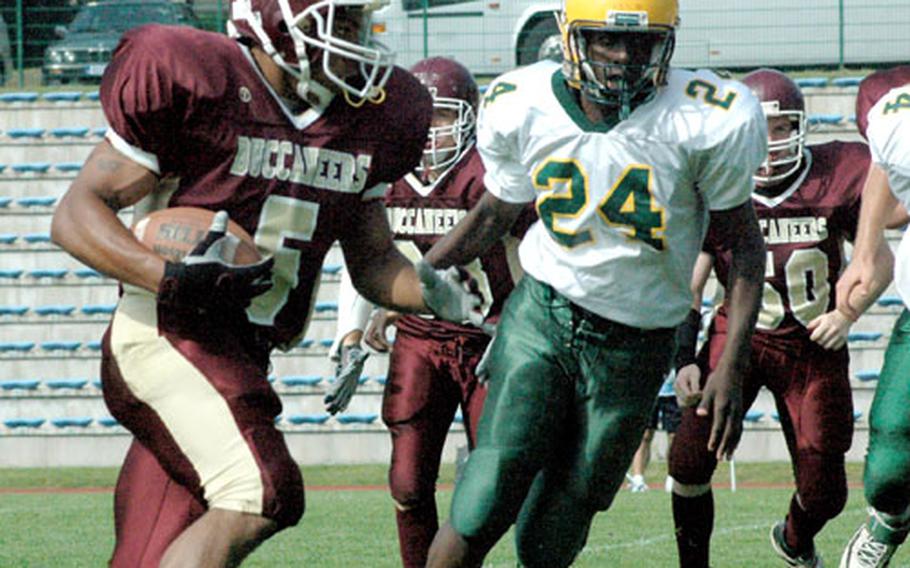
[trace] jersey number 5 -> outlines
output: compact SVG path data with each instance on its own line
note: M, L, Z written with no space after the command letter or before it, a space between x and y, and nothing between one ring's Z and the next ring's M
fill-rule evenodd
M569 248L593 242L595 238L589 229L569 229L561 226L562 221L579 217L589 202L588 177L582 165L576 160L563 160L551 159L544 163L532 176L536 190L547 193L538 198L536 205L539 217L553 238L565 247ZM598 215L609 226L618 230L631 239L639 240L659 251L664 250L664 211L654 200L651 191L651 167L644 165L637 164L628 166L598 206ZM566 189L559 193L555 187L561 183Z

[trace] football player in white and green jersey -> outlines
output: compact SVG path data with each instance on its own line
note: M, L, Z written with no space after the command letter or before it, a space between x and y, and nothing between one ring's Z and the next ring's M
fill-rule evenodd
M456 489L449 523L437 533L427 566L475 566L516 519L517 552L523 566L567 566L583 548L593 514L609 507L635 452L675 350L674 328L686 318L691 302L689 279L709 221L723 235L735 258L729 286L735 313L726 352L703 393L702 412L714 411L710 448L721 456L731 454L741 434L741 370L748 358L749 339L758 307L764 264L764 246L751 203L752 175L767 155L767 126L759 103L745 86L706 71L692 72L669 69L679 12L676 0L565 0L560 16L565 57L562 66L545 61L504 74L490 86L479 114L478 147L486 168L486 194L472 211L424 257L437 267L468 263L506 231L527 202L535 202L540 219L526 234L518 253L526 274L506 303L488 361L490 391L479 428L477 446Z
M869 442L864 471L864 493L869 506L869 515L850 540L841 558L840 568L879 568L888 566L894 554L910 533L910 413L907 409L910 404L910 265L910 232L904 232L895 260L885 243L884 228L894 228L895 210L906 221L906 210L910 210L910 65L872 73L861 82L856 101L856 116L859 132L868 140L873 162L863 192L863 201L851 262L837 283L838 309L857 317L873 302L893 277L896 289L904 303L904 309L893 327L869 415Z

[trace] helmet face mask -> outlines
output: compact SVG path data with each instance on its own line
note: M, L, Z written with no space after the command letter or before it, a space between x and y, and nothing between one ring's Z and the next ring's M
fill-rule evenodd
M753 92L760 102L768 123L768 154L763 164L752 176L758 187L774 186L797 172L803 166L805 144L807 133L807 121L804 99L798 86L784 74L772 69L759 69L743 77L742 81Z
M762 107L768 120L768 155L758 171L753 176L757 185L764 186L773 185L787 178L801 168L803 159L806 135L806 117L804 111L798 110L780 110L777 102L763 103Z
M564 56L563 71L569 85L582 91L591 101L617 111L620 119L625 119L636 106L648 101L665 82L675 43L675 28L678 22L678 10L675 0L565 0L559 23L562 31Z
M438 175L456 163L469 149L475 135L476 117L479 92L475 79L465 67L456 61L442 57L432 57L418 62L409 71L429 90L433 100L433 117L421 163L415 170L424 177Z
M243 37L258 45L286 72L297 80L296 91L302 99L322 105L328 102L333 92L341 92L352 106L359 106L366 101L381 102L385 95L383 88L392 70L393 55L387 48L371 40L371 12L388 4L387 0L233 0L229 33L235 37Z

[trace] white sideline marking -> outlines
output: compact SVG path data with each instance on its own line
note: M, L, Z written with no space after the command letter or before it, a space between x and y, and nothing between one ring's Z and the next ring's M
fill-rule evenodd
M599 553L617 549L649 546L667 541L671 542L675 542L675 536L672 534L664 534L659 536L648 538L640 538L632 541L595 546L586 546L579 555L586 555ZM712 536L721 535L770 527L774 521L769 521L765 523L733 526L719 529L712 532Z

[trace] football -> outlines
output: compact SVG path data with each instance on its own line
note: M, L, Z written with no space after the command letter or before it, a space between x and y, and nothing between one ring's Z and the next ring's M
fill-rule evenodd
M178 262L193 249L198 242L202 240L208 231L215 213L206 209L191 207L176 207L155 211L135 223L131 229L140 242L167 260L174 262ZM228 225L228 233L236 238L231 240L230 245L223 248L221 258L228 263L238 265L253 264L262 258L256 248L252 237L241 227L231 220Z

